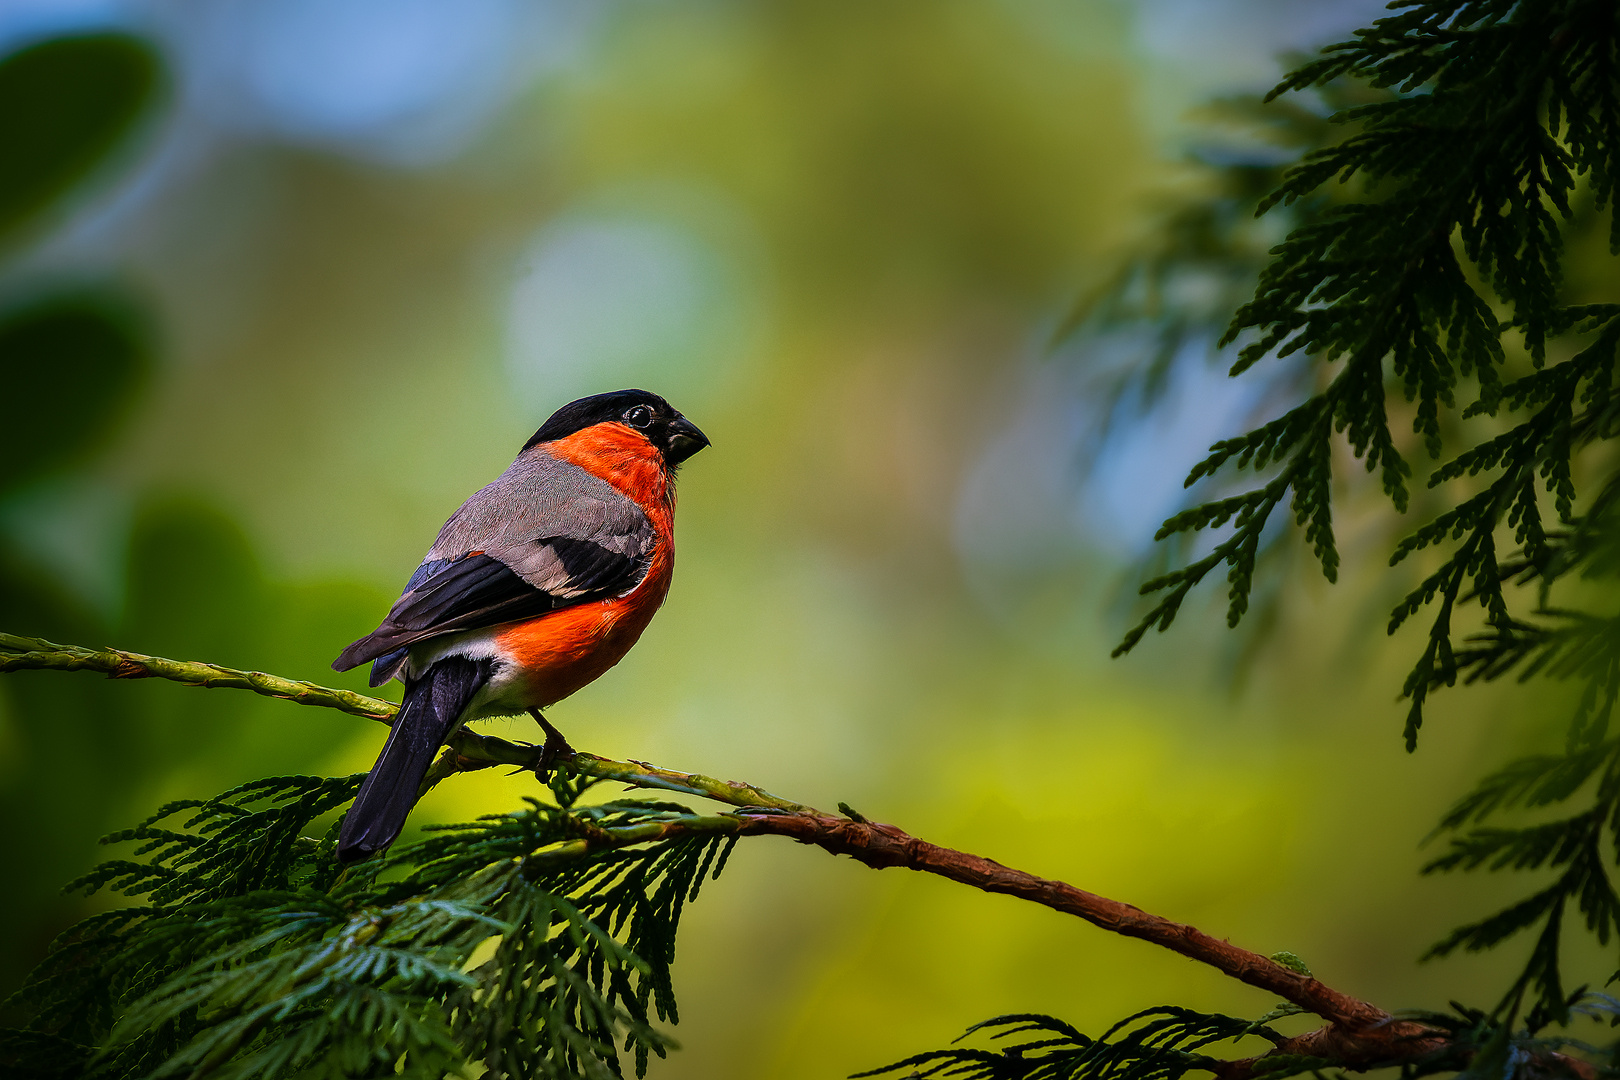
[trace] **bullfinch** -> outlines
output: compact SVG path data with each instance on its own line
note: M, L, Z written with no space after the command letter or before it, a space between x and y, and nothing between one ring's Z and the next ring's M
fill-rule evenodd
M702 432L657 394L633 389L594 395L563 406L530 438L510 468L454 511L380 627L347 647L332 666L341 672L370 661L372 687L397 677L405 686L402 703L386 742L342 824L337 852L341 862L354 862L386 849L400 833L435 753L461 724L484 717L529 711L547 734L545 761L570 748L539 711L584 687L617 663L636 642L667 595L672 572L676 467L710 443Z

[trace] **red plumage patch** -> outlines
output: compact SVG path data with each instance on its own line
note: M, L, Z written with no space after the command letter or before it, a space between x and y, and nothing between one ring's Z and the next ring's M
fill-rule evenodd
M673 478L665 467L662 455L642 434L621 423L605 421L538 447L556 458L579 467L613 486L640 506L654 526L658 539L646 577L628 595L565 608L503 629L496 637L498 649L524 673L530 684L530 697L540 708L560 700L596 679L622 659L639 637L667 595L673 568Z
M674 501L673 478L665 467L663 456L641 433L622 423L605 422L590 426L564 438L541 444L540 448L558 459L575 465L610 484L637 503L663 532ZM663 513L665 521L654 515L655 509Z

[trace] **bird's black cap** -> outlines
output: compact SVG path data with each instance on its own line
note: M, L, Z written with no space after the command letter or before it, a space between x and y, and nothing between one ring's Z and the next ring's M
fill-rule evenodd
M523 447L525 451L540 443L561 439L599 423L618 422L639 431L662 452L666 461L672 465L678 464L710 444L707 437L659 395L641 389L625 389L581 398L558 409Z

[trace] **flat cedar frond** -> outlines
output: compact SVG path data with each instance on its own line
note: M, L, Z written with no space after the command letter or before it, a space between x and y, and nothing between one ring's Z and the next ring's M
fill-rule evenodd
M1507 868L1520 870L1567 864L1584 850L1601 824L1601 816L1589 810L1572 818L1520 829L1500 828L1475 829L1451 842L1451 851L1425 866L1426 872L1460 869L1472 870L1485 866L1492 870Z
M1602 768L1614 769L1620 744L1612 740L1604 743L1582 745L1563 755L1541 755L1519 759L1487 778L1454 806L1441 820L1439 830L1455 830L1511 809L1552 805L1568 799Z
M1562 910L1573 900L1591 932L1605 945L1620 922L1620 896L1615 893L1606 866L1620 850L1620 739L1573 742L1564 755L1544 755L1520 760L1490 777L1454 807L1442 821L1441 829L1454 832L1516 807L1553 805L1567 800L1594 781L1590 808L1559 820L1515 828L1502 827L1472 828L1451 838L1449 851L1431 862L1424 872L1477 869L1562 869L1554 884L1482 921L1461 928L1430 950L1430 955L1444 955L1458 948L1487 949L1546 918L1550 940L1536 949L1529 968L1539 969L1548 988L1558 984L1558 931ZM1537 1007L1557 1013L1562 1007L1545 995ZM1527 984L1534 970L1527 970L1517 989Z
M53 1062L71 1062L66 1074L99 1077L344 1077L382 1073L435 1080L477 1061L493 1076L619 1078L621 1051L632 1051L638 1075L672 1044L650 1019L678 1020L669 972L681 910L722 867L735 836L690 836L558 854L566 845L609 832L692 819L691 810L673 803L628 801L575 809L532 802L527 810L432 830L426 839L339 874L330 840L305 837L310 824L351 799L360 778L281 777L242 786L212 800L171 804L139 826L110 836L107 842L136 844L145 858L111 861L73 884L77 889L114 889L147 902L91 917L62 936L48 959L7 1005L27 1018L21 1029L0 1033L0 1061L23 1076L52 1076Z
M1190 1071L1218 1072L1219 1060L1198 1052L1209 1045L1258 1035L1270 1044L1282 1041L1281 1036L1254 1021L1171 1006L1164 1006L1131 1015L1094 1040L1058 1018L1036 1014L1003 1015L972 1026L963 1037L986 1031L1000 1046L992 1051L964 1048L926 1052L855 1076L875 1077L911 1068L910 1077L959 1077L965 1080L1176 1080ZM1333 1064L1323 1059L1268 1057L1265 1075L1282 1078Z
M1331 439L1340 434L1381 480L1396 509L1406 508L1409 468L1389 420L1388 399L1394 388L1415 406L1413 428L1432 457L1446 449L1444 414L1457 412L1462 379L1471 379L1478 392L1467 411L1537 410L1527 422L1455 457L1430 483L1502 468L1510 476L1489 497L1460 505L1401 545L1398 556L1450 537L1466 544L1396 612L1395 625L1431 602L1441 604L1435 632L1407 687L1414 700L1407 739L1415 739L1428 686L1454 680L1448 639L1457 593L1478 580L1475 597L1499 622L1507 611L1488 559L1496 546L1475 535L1507 525L1533 559L1544 557L1546 528L1529 477L1538 476L1563 523L1576 517L1570 456L1613 428L1610 404L1617 334L1612 305L1560 306L1562 229L1573 213L1571 195L1583 183L1601 204L1612 200L1620 125L1614 90L1615 27L1610 6L1590 0L1544 3L1413 3L1293 73L1273 94L1362 81L1375 97L1342 107L1334 118L1349 134L1311 149L1258 205L1259 212L1316 201L1271 253L1252 298L1237 310L1221 341L1240 344L1234 375L1266 360L1303 356L1340 367L1325 389L1281 419L1214 446L1189 483L1230 465L1239 470L1281 466L1277 475L1250 493L1225 497L1169 519L1159 535L1233 525L1210 557L1144 585L1167 595L1125 636L1118 651L1130 650L1149 627L1168 628L1189 590L1222 563L1229 568L1229 623L1246 611L1259 535L1275 506L1288 498L1329 580L1336 576L1337 558L1331 514ZM1519 333L1537 366L1545 362L1548 338L1606 321L1601 339L1573 360L1504 384L1504 331ZM1362 184L1360 198L1323 198L1352 179Z
M922 1053L854 1077L877 1077L910 1069L904 1077L970 1080L1169 1080L1191 1073L1281 1078L1308 1073L1321 1080L1346 1080L1334 1061L1312 1055L1285 1052L1289 1041L1259 1022L1174 1007L1159 1007L1131 1016L1094 1041L1056 1017L1034 1014L1000 1016L972 1026L963 1037L988 1031L996 1049L953 1048ZM1412 1012L1400 1016L1444 1037L1433 1050L1402 1062L1401 1076L1412 1078L1446 1073L1485 1078L1545 1075L1549 1063L1572 1050L1602 1057L1604 1052L1572 1038L1538 1035L1552 1017L1533 1014L1521 1027L1514 1015L1500 1016L1453 1002L1451 1012ZM1580 1015L1611 1023L1620 1017L1620 1005L1610 996L1581 989L1557 998L1562 1016ZM1280 1050L1236 1062L1199 1053L1213 1044L1239 1040L1257 1034ZM1376 1065L1375 1061L1356 1064L1358 1073ZM1563 1076L1568 1064L1548 1071Z

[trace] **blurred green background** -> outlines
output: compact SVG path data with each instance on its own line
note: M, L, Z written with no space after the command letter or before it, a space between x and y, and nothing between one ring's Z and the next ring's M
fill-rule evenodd
M0 12L0 140L20 148L0 173L0 629L365 686L326 667L340 648L375 624L451 509L499 471L551 410L577 395L633 385L664 393L715 441L682 475L679 572L668 605L629 660L550 714L580 748L746 780L823 807L842 800L916 834L1141 905L1263 952L1294 950L1326 981L1392 1009L1488 999L1515 955L1417 965L1423 947L1509 892L1491 880L1420 880L1420 839L1474 776L1549 735L1556 702L1443 694L1418 755L1404 755L1394 697L1412 640L1381 641L1386 532L1345 513L1347 581L1331 590L1285 567L1290 597L1263 641L1227 634L1214 610L1196 609L1124 662L1107 661L1146 542L1200 446L1235 429L1254 403L1195 363L1162 409L1082 453L1099 416L1088 369L1132 356L1130 340L1046 346L1066 310L1152 227L1155 210L1199 182L1180 160L1199 133L1188 111L1211 94L1268 86L1282 52L1332 41L1380 6L1319 0L960 0L636 3L393 0L11 0ZM747 843L686 922L678 971L683 1047L655 1076L835 1077L940 1044L988 1015L1039 1009L1093 1029L1165 1001L1256 1016L1273 1002L1175 957L1016 902L763 839ZM204 796L259 775L366 769L383 732L365 721L241 695L45 672L0 678L1 993L92 903L57 891L98 857L94 839L172 798ZM515 805L533 778L476 775L442 786L412 822L459 819Z

